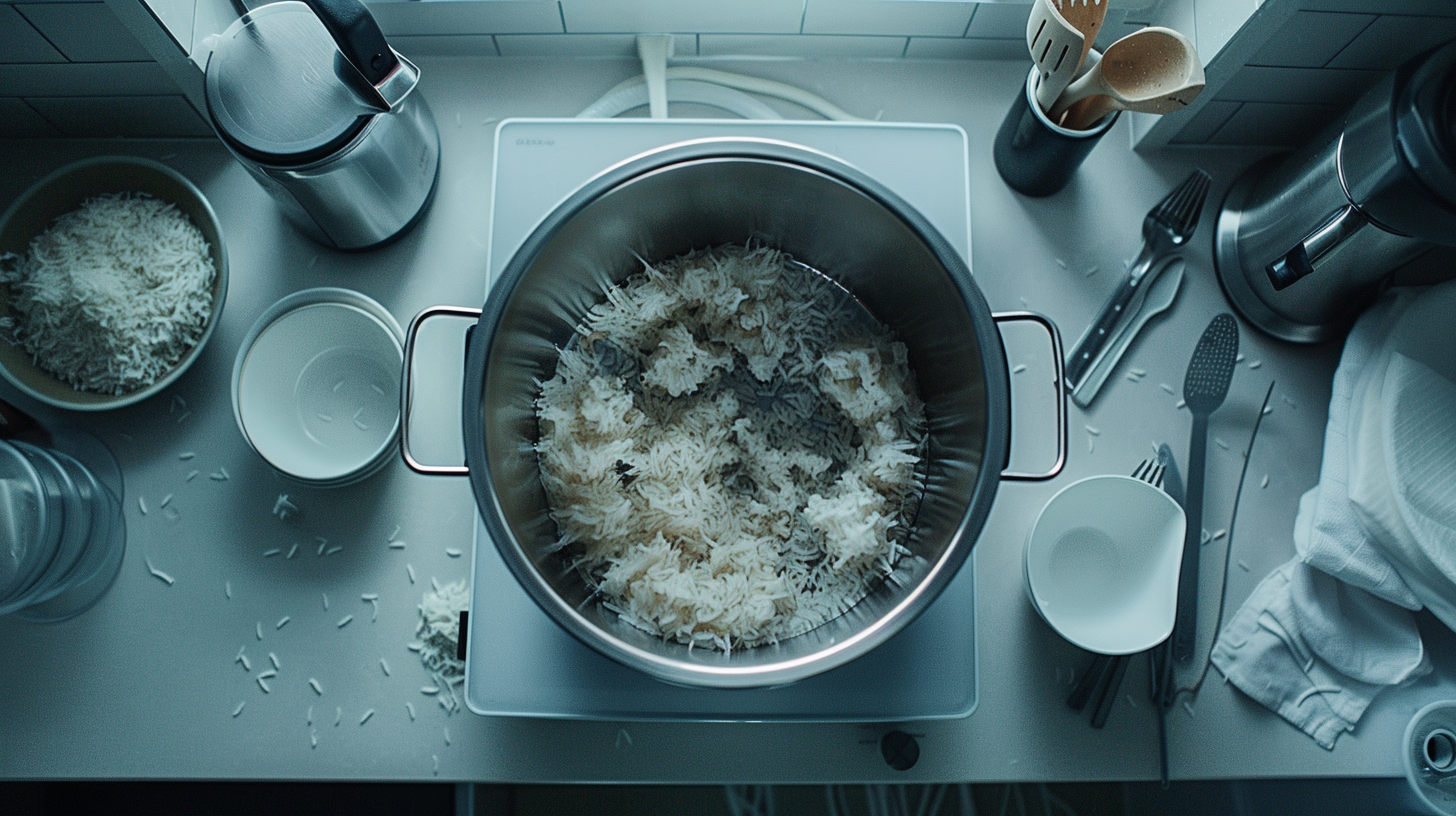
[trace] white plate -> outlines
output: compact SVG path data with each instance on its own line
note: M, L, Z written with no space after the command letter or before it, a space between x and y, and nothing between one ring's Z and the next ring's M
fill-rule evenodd
M1177 588L1186 524L1184 510L1160 489L1135 478L1109 475L1085 478L1059 491L1041 511L1028 539L1023 562L1029 598L1041 617L1067 640L1089 651L1115 655L1142 652L1170 636L1176 612Z
M277 470L294 478L318 484L345 484L371 474L388 458L399 429L399 389L402 361L402 331L393 317L376 302L350 289L318 288L291 294L265 312L243 343L234 368L233 396L236 418L250 445Z

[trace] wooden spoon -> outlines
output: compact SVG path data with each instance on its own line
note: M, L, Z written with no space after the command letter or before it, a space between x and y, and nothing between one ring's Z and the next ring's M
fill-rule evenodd
M1049 112L1049 119L1071 129L1084 129L1114 110L1165 114L1185 107L1193 101L1204 86L1205 76L1195 48L1185 36L1173 30L1160 27L1148 27L1128 35L1109 46L1097 65L1067 87ZM1072 106L1083 101L1074 117L1064 116Z
M1073 80L1081 55L1085 53L1086 43L1083 34L1062 18L1051 0L1034 0L1027 24L1027 45L1037 69L1038 81L1034 95L1041 110L1048 110Z
M1097 37L1106 14L1109 0L1057 0L1058 11L1066 22L1082 33L1085 42L1073 73L1074 77L1085 61Z

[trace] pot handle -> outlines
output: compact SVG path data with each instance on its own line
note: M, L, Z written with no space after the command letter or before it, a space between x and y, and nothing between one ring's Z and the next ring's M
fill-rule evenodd
M407 330L402 374L400 443L402 456L406 464L415 472L426 475L441 475L460 476L469 474L469 468L463 465L435 465L422 462L414 457L409 442L414 389L413 376L415 348L419 332L427 321L442 317L477 319L483 314L481 309L450 306L433 306L423 310L414 317Z
M1055 392L1057 445L1057 457L1051 469L1043 473L1032 473L1006 470L1002 472L1001 479L1009 481L1047 481L1060 474L1066 462L1067 454L1067 416L1066 403L1067 395L1062 383L1064 375L1063 350L1059 332L1055 324L1044 315L1028 311L994 312L991 317L996 323L1015 322L1032 322L1042 327L1049 335L1053 357L1054 375L1051 385Z

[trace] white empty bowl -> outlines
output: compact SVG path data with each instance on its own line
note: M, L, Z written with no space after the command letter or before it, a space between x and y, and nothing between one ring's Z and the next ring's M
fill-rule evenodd
M1156 645L1171 635L1176 611L1177 589L1186 524L1184 510L1160 489L1138 479L1122 476L1094 476L1076 482L1059 491L1039 513L1025 548L1024 568L1030 600L1043 619L1067 640L1089 651L1113 655L1140 652Z
M399 429L399 395L404 335L397 321L379 303L355 291L337 288L314 288L289 295L266 310L243 341L233 370L233 405L238 425L254 450L281 473L304 482L324 486L349 484L369 476L389 461Z

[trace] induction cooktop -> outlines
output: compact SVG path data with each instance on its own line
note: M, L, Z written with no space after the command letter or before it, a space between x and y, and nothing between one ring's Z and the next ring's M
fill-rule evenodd
M470 710L483 715L612 720L849 721L862 722L957 718L971 714L977 702L975 551L939 597L916 620L868 654L821 674L783 686L754 689L708 689L671 685L609 659L570 636L533 602L508 571L477 514L467 647L465 698ZM644 152L690 140L729 137L778 140L826 153L863 171L918 209L970 263L969 167L965 132L956 126L929 124L665 119L509 119L497 125L488 252L491 284L523 241L547 214L589 179Z

